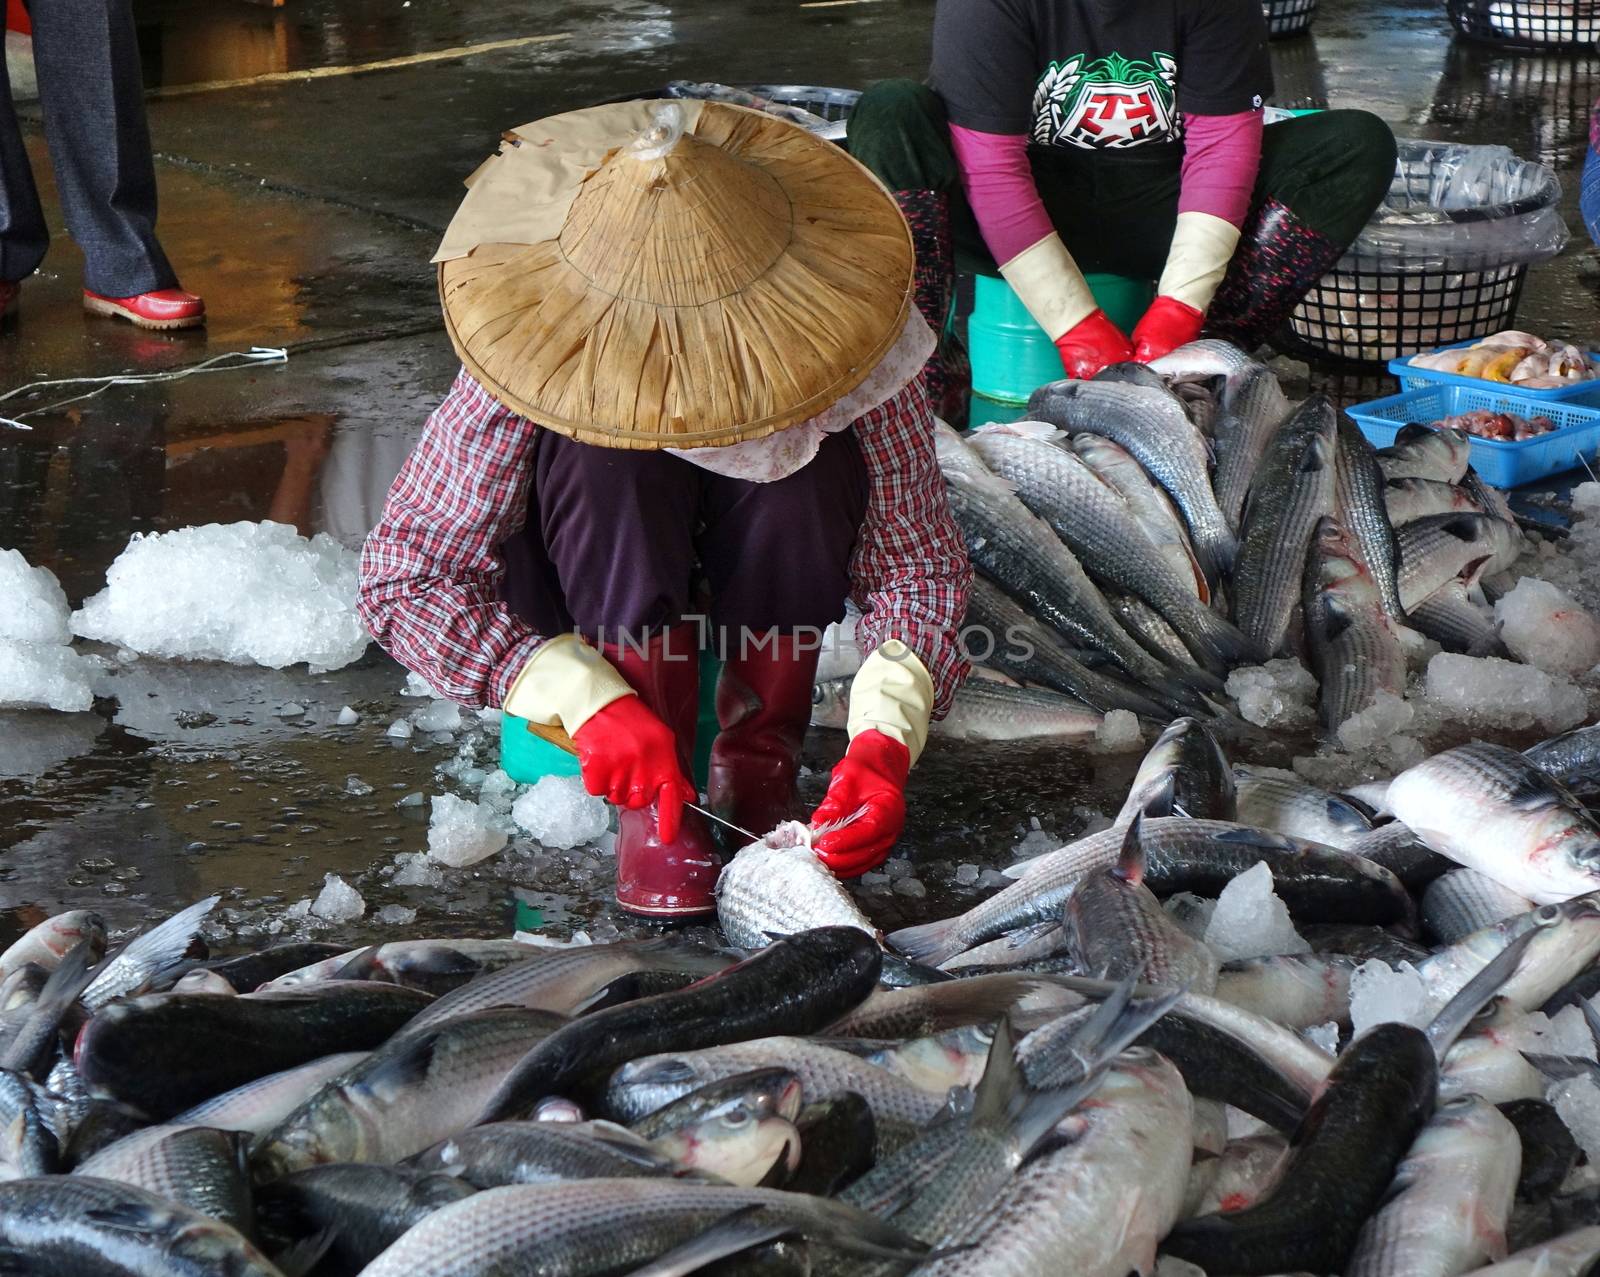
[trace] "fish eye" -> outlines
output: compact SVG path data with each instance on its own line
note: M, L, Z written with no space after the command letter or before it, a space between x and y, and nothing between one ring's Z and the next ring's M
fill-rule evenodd
M1554 904L1550 904L1539 907L1535 914L1535 923L1539 926L1552 926L1561 919L1561 910L1559 906Z
M812 695L812 705L818 705L822 704L824 697L824 692L821 684L813 684Z
M722 1120L724 1125L729 1127L738 1128L748 1124L753 1119L748 1107L739 1104L729 1109L723 1116Z

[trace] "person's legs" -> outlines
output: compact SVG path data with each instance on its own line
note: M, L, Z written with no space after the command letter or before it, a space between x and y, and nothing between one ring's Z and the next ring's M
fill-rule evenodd
M525 574L518 611L549 622L566 620L596 643L646 705L674 731L682 774L690 777L698 706L698 635L693 623L685 623L694 553L693 534L705 472L667 453L595 447L542 431L534 452L528 528L506 560ZM673 917L715 911L714 888L720 862L704 818L686 809L676 841L661 840L654 805L644 810L619 812L616 895L623 908L648 916Z
M884 80L863 92L847 123L849 151L890 189L911 227L916 258L915 299L919 311L939 340L939 347L928 362L926 374L930 399L938 415L958 424L965 420L966 400L970 390L970 366L949 322L955 296L955 261L952 243L952 206L957 203L965 208L942 100L927 86L909 79Z
M13 291L5 286L25 278L37 268L47 249L49 236L14 107L4 60L0 57L0 291L8 295ZM0 298L0 314L5 309L9 296Z
M85 253L85 287L102 296L120 298L176 287L177 279L155 235L156 184L130 0L37 0L32 8L33 38L46 136L68 228Z
M713 747L707 786L712 807L743 828L762 835L782 820L799 816L795 789L801 744L810 718L821 631L842 616L849 589L849 566L866 508L869 481L853 431L828 435L807 467L775 483L761 484L714 478L708 486L702 557L712 591L713 613L725 659L716 705L720 730Z
M1206 334L1226 338L1249 352L1278 332L1312 285L1333 267L1368 221L1394 181L1396 145L1390 128L1378 117L1364 111L1342 110L1301 117L1268 126L1264 134L1262 163L1251 212L1243 228L1240 244L1207 314Z

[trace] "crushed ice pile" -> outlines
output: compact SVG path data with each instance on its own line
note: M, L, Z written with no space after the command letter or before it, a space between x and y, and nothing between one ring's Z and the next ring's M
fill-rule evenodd
M0 699L0 708L44 708L73 713L92 708L95 680L100 664L72 649L68 600L54 574L44 567L30 566L19 550L0 550Z
M1495 618L1506 647L1519 659L1551 674L1580 675L1600 663L1600 623L1561 588L1537 577L1525 576L1494 604Z
M1424 687L1430 705L1452 719L1474 727L1521 729L1538 728L1549 733L1564 731L1584 721L1588 714L1588 699L1582 690L1571 682L1534 666L1492 657L1479 658L1441 652L1428 663Z
M361 657L369 640L355 613L358 556L324 533L307 540L286 524L240 522L184 528L160 534L136 534L107 571L107 585L72 616L73 632L158 657L221 661L278 668L304 662L317 672L343 667Z
M1273 659L1260 666L1247 666L1234 669L1226 679L1226 692L1238 702L1240 716L1259 726L1293 729L1310 727L1315 720L1315 706L1319 685L1316 678L1295 658Z

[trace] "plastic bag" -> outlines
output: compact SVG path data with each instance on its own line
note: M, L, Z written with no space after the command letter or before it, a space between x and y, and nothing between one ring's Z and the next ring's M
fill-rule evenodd
M1340 263L1338 270L1352 272L1472 271L1548 260L1561 252L1571 236L1556 206L1562 189L1552 168L1518 158L1508 148L1401 139L1396 175L1388 195Z

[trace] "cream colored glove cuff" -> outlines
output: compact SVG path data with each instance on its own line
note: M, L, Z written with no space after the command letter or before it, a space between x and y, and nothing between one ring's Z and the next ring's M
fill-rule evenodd
M502 704L505 711L543 726L561 727L572 736L599 710L634 691L600 652L572 634L563 634L542 644L519 672Z
M1053 232L998 267L1001 273L1023 304L1052 341L1056 341L1090 315L1098 306L1081 271L1058 235Z
M1202 312L1208 308L1233 256L1241 235L1240 229L1224 219L1205 213L1190 211L1179 214L1166 263L1158 287L1158 294L1172 297Z
M907 746L914 765L926 744L934 695L932 678L918 657L902 642L890 639L871 654L855 675L850 692L847 731L851 739L864 730L876 730Z

